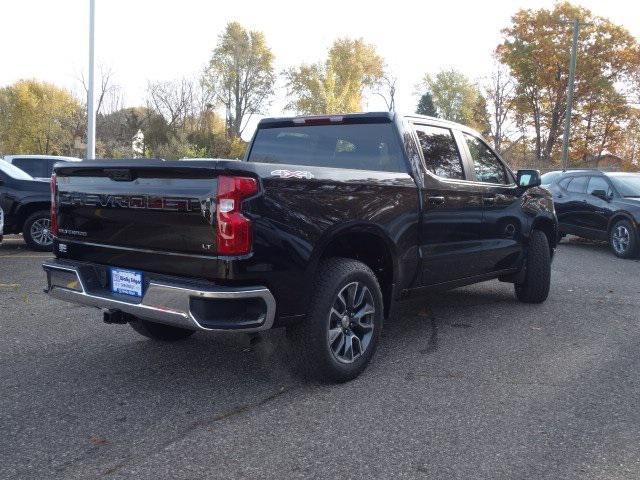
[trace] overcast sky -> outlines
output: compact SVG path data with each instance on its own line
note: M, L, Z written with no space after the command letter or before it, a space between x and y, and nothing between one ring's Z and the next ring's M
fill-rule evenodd
M413 111L416 103L415 86L425 73L452 67L460 70L476 81L488 74L491 64L491 56L512 14L521 8L553 7L552 0L417 1L303 0L292 1L264 0L222 1L188 0L96 0L96 62L113 69L116 83L122 86L127 107L143 103L147 80L168 80L183 76L200 75L227 21L237 20L249 28L263 31L275 57L277 71L303 62L310 63L323 59L332 41L340 36L361 37L373 44L385 59L390 71L397 77L397 111ZM34 78L51 82L80 94L82 90L79 78L86 66L88 53L88 0L2 0L0 9L0 87L22 78ZM581 0L575 2L626 27L634 36L640 37L640 2L617 0ZM275 99L266 114L281 115L285 92L279 86ZM376 97L371 97L364 109L371 110L384 109L384 103Z

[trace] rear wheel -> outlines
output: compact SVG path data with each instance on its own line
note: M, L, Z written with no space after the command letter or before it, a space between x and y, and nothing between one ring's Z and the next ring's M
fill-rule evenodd
M50 230L51 224L49 211L38 211L29 216L25 222L23 228L23 237L28 247L34 250L43 251L52 251L53 245L53 236Z
M323 263L318 273L313 292L313 296L306 322L288 328L287 333L297 354L300 366L306 375L322 381L342 382L350 380L358 376L366 367L375 353L383 323L383 301L381 291L376 277L369 267L360 262L351 259L333 258Z
M148 338L159 341L170 342L186 339L195 333L196 331L148 321L140 319L137 319L130 322L131 327L138 333Z
M615 255L621 258L632 258L637 254L638 248L638 240L637 231L629 221L625 220L619 220L613 226L610 233L610 245Z
M530 237L523 279L522 283L515 283L515 292L516 296L521 302L530 303L542 303L547 299L550 288L551 268L551 258L549 244L547 237L541 230L533 230Z

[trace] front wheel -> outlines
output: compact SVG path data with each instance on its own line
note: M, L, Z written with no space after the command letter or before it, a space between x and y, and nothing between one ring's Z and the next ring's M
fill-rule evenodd
M619 220L613 226L610 233L610 245L615 255L621 258L632 258L637 254L638 248L638 239L637 232L633 225L628 220Z
M195 333L196 331L162 324L140 319L137 319L130 322L131 327L138 333L148 338L159 341L168 342L180 341L189 337Z
M533 230L530 236L527 255L524 267L525 270L522 283L515 283L515 294L519 301L526 303L542 303L547 299L550 289L551 267L551 258L549 244L547 237L541 230Z
M27 246L31 249L39 251L52 251L53 247L53 236L50 230L51 225L50 216L50 212L42 210L34 213L28 217L23 226L23 237Z
M307 375L321 381L344 382L357 377L367 366L375 352L383 325L383 300L379 284L375 275L369 267L358 261L342 258L333 258L324 262L320 267L314 287L310 307L306 321L289 328L287 333L297 354L300 366Z

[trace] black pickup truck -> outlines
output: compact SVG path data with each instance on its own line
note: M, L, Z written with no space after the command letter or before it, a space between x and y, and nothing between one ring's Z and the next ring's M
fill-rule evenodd
M522 302L543 302L549 293L550 265L557 238L557 222L550 194L541 187L537 170L522 170L515 175L475 132L463 126L433 118L385 113L367 113L329 116L264 119L259 124L244 160L178 161L141 160L58 165L52 178L54 249L57 259L44 263L50 295L60 299L101 308L108 323L129 323L138 333L164 342L186 338L197 330L251 332L284 326L307 372L324 380L343 381L356 377L366 366L376 349L384 319L391 317L395 301L405 296L497 278L515 284L515 294Z

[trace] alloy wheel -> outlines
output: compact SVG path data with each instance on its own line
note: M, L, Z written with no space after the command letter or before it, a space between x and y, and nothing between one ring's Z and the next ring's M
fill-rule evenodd
M629 231L625 225L619 225L614 228L612 239L612 245L617 254L624 254L628 250L630 243L630 239L631 235Z
M50 219L46 218L40 218L32 223L30 230L30 235L34 242L40 246L47 247L51 245L53 240L53 236L50 230Z
M329 314L328 345L336 360L343 363L351 363L365 353L371 342L374 327L375 307L373 295L367 286L357 281L348 284L341 289L336 298Z

